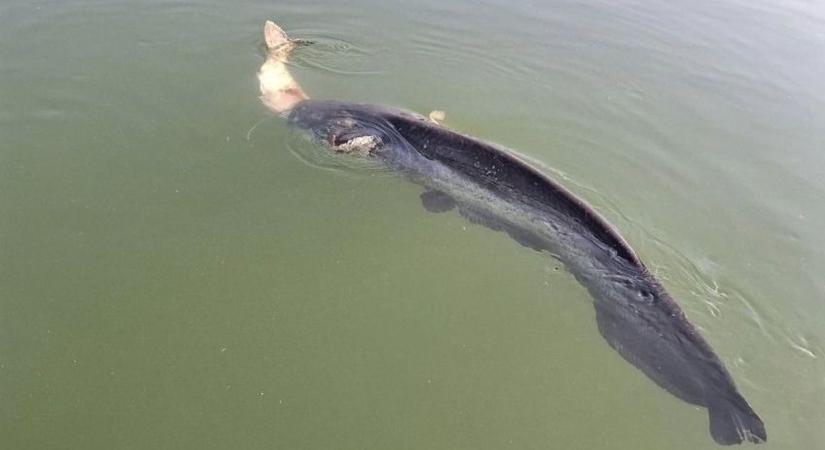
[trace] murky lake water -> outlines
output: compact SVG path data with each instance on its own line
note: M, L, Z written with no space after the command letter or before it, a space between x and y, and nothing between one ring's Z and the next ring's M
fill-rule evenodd
M427 1L416 4L360 0L350 2L4 1L0 6L0 447L7 449L642 449L712 449L705 410L686 405L653 384L608 347L598 334L588 293L556 262L453 214L428 214L419 203L420 188L378 170L346 167L313 153L258 103L256 71L262 60L260 29L265 18L273 18L293 35L317 41L294 55L293 70L309 95L400 106L418 111L445 110L447 126L518 149L593 204L618 227L709 340L768 429L767 449L825 449L825 202L825 7L816 1L636 2Z

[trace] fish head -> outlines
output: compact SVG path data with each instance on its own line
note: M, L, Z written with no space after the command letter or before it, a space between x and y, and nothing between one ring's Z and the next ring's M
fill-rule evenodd
M332 151L360 156L370 156L384 149L386 145L398 139L397 134L389 123L376 116L334 106L326 107L326 105L315 103L303 103L295 106L290 114L288 119L291 124L310 131L314 138L326 146Z

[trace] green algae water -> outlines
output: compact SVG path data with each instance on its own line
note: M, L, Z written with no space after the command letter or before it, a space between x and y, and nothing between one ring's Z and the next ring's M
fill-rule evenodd
M0 449L714 449L704 410L684 403L662 390L610 349L598 333L589 295L558 262L456 215L426 213L418 197L422 189L375 167L336 159L301 139L259 103L256 71L263 60L261 26L271 18L292 35L314 41L292 57L292 72L310 96L392 105L419 111L446 110L446 126L516 149L599 209L624 235L709 341L768 430L766 449L825 449L825 237L825 6L808 1L636 2L428 1L410 2L27 1L7 0L0 4Z

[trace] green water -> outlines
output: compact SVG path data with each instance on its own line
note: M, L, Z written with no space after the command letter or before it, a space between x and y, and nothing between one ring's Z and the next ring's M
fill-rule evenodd
M260 27L271 17L293 35L317 41L295 54L294 73L310 96L396 105L418 111L445 110L447 126L518 149L598 208L618 227L709 340L768 429L767 449L825 449L825 237L825 6L807 1L643 2L385 2L53 1L4 0L0 5L0 449L713 449L705 412L669 396L610 350L597 331L588 294L558 263L452 214L429 214L419 205L419 188L380 170L347 168L308 149L258 103L256 71L262 61Z

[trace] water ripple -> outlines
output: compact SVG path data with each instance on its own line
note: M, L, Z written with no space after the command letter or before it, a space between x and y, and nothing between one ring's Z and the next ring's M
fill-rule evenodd
M375 66L374 56L378 50L358 45L338 36L311 31L295 30L294 35L311 42L311 44L303 46L293 53L289 61L291 65L304 68L309 68L339 75L369 75L382 74L384 70Z
M285 135L284 146L298 159L307 166L331 172L351 178L358 178L368 176L391 176L392 174L382 162L372 158L340 153L331 150L327 147L319 144L309 138L302 131L293 130Z

